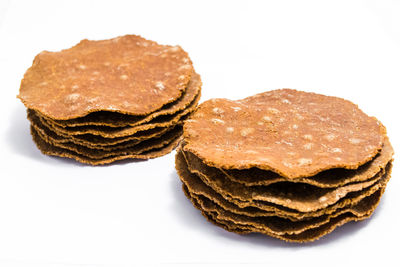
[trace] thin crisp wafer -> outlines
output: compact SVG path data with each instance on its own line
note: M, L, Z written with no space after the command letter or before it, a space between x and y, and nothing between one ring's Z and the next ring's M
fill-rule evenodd
M83 156L93 159L102 159L110 157L114 157L124 155L132 155L141 154L147 151L157 149L162 147L170 143L174 140L179 138L182 133L182 126L178 124L168 131L159 137L155 138L148 139L140 142L133 145L128 145L124 147L117 147L116 149L104 151L105 150L94 149L81 146L71 142L61 143L57 142L53 142L44 136L40 134L40 131L36 131L36 134L42 139L49 143L53 146L71 151Z
M202 103L192 117L184 125L185 150L193 153L209 166L226 169L248 169L252 167L273 171L282 176L293 179L312 176L322 171L335 168L355 169L369 161L377 155L382 148L386 131L383 125L376 119L365 114L354 104L349 101L339 98L287 89L281 89L263 93L240 100L214 99Z
M93 112L102 111L109 111L132 115L147 115L176 100L182 95L190 80L193 70L192 64L186 52L179 46L160 45L155 42L133 35L127 35L107 40L95 41L83 40L74 47L57 52L44 51L36 56L31 67L27 70L21 83L19 97L27 108L35 110L52 119L64 120L83 117Z
M352 192L360 191L365 188L369 187L382 178L382 171L377 173L373 177L366 181L349 184L336 188L322 188L303 183L279 182L266 186L254 186L250 187L230 180L220 171L216 168L212 168L206 165L192 153L183 151L184 156L186 157L189 169L191 172L196 174L207 184L219 193L230 199L242 207L249 206L255 203L262 205L266 202L284 206L302 212L310 212L322 209L337 202L340 199Z
M346 222L362 220L369 217L376 208L390 178L393 159L393 149L386 134L386 129L376 118L370 117L349 101L339 98L287 89L282 89L263 93L240 100L212 99L201 104L193 115L184 124L183 140L176 155L176 167L185 194L209 221L229 231L241 234L250 233L261 233L290 242L306 242L315 240L329 233Z
M340 209L334 213L313 218L309 220L303 220L295 222L277 216L261 217L250 217L243 215L236 214L224 209L212 201L204 197L198 196L189 192L190 198L195 199L200 206L200 209L208 212L212 212L216 213L216 218L218 219L231 221L236 224L248 225L256 230L266 234L283 235L287 234L290 235L297 235L307 230L319 227L327 223L332 219L346 213L353 216L362 217L371 213L375 208L378 203L383 190L379 190L370 196L363 199L355 205Z
M129 159L149 159L153 158L160 157L169 153L179 144L181 138L175 139L170 143L161 148L157 149L153 149L145 152L141 154L133 155L128 155L114 156L108 157L101 159L92 159L69 150L53 146L44 140L39 137L35 131L31 127L31 132L33 139L40 151L44 154L53 156L64 157L73 159L82 163L93 165L100 165L109 164L118 161Z
M371 213L366 215L362 217L358 217L347 213L334 218L327 223L317 228L307 230L297 235L288 235L290 234L281 235L267 234L272 237L273 237L289 242L294 242L298 243L309 242L317 240L323 236L328 234L337 228L348 222L355 221L360 221L368 218L373 214ZM223 228L228 231L240 234L245 234L257 232L260 233L260 231L256 231L251 227L247 225L242 225L226 220L217 219L217 215L214 213L208 213L204 211L201 213L211 222Z
M274 216L274 215L295 221L302 220L334 213L339 209L353 205L355 205L364 198L371 195L381 188L385 186L390 178L391 169L392 165L389 163L385 170L385 174L380 181L372 186L361 191L351 193L346 196L333 205L327 207L327 208L312 212L301 212L282 206L271 203L264 203L261 205L257 202L253 203L252 205L241 207L237 204L241 204L216 192L213 188L203 182L198 175L189 172L188 167L181 151L176 154L176 168L180 178L184 185L188 187L192 193L206 197L226 209L238 214L255 217L270 216Z
M165 105L158 110L148 115L140 116L127 115L116 112L109 112L103 111L91 113L84 117L68 120L52 120L53 123L62 127L78 127L91 125L92 126L97 126L120 127L131 126L131 127L154 121L158 121L185 109L194 102L195 98L199 98L201 87L201 78L197 73L193 72L192 76L187 88L179 99L171 103Z
M36 112L32 110L28 110L27 116L31 123L35 128L37 130L41 131L42 135L46 135L54 141L62 143L67 142L72 142L79 145L91 148L99 148L99 149L117 145L121 145L134 142L138 143L145 140L152 138L156 138L160 136L166 132L170 128L165 127L156 128L138 133L133 135L119 138L106 138L98 136L89 135L75 136L69 136L69 135L54 131L54 129L44 120L40 117L36 115Z
M183 117L192 112L196 109L198 102L200 98L200 94L198 94L189 106L185 109L175 114L165 116L164 118L157 117L154 122L151 122L131 127L132 126L118 127L99 126L95 126L65 127L61 127L53 123L53 121L48 119L44 117L41 117L41 121L56 132L61 133L68 136L75 135L84 135L88 134L92 135L96 135L107 138L116 138L129 136L156 128L169 127L181 121Z
M337 187L345 185L349 183L364 181L371 178L373 176L386 166L388 162L392 159L394 152L388 138L385 138L383 147L379 154L375 158L354 170L339 168L332 169L321 172L314 176L301 178L293 180L281 176L276 173L255 168L239 170L231 169L220 169L227 177L235 182L241 183L247 186L263 185L264 186L274 183L284 181L290 181L300 183L305 183L325 188L326 187Z

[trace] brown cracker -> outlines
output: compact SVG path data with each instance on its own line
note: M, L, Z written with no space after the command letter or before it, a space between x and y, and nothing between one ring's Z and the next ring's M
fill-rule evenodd
M202 85L200 75L194 72L193 73L187 88L179 99L162 107L158 110L148 115L142 116L136 116L123 114L116 112L109 112L103 111L91 113L84 117L68 120L52 120L53 123L62 127L76 127L92 125L93 126L103 126L116 127L135 126L140 125L145 123L158 122L168 116L174 115L174 114L185 109L193 103L196 98L199 98Z
M191 118L184 125L185 150L193 153L210 166L227 169L248 169L252 167L273 171L282 176L292 179L311 176L328 169L335 168L355 169L369 161L381 150L386 130L378 120L365 114L354 104L349 101L339 98L287 89L266 92L244 99L235 101L224 99L212 99L201 104Z
M293 180L280 176L276 173L256 168L246 169L241 170L233 169L226 170L224 169L220 169L227 177L235 182L242 183L247 186L266 185L282 181L289 181L302 183L306 183L320 187L338 187L350 183L364 181L370 178L383 169L392 158L394 151L387 137L385 138L382 149L375 158L354 170L350 170L341 168L337 168L323 171L314 176L301 178Z
M76 140L67 136L60 135L43 125L40 120L36 115L30 116L28 110L28 118L31 123L31 128L32 126L37 133L48 143L54 144L55 143L63 144L68 143L72 143L89 148L101 150L108 151L129 147L137 144L144 140L138 140L134 138L130 140L111 145L103 146L105 145L99 145L93 142L88 142L80 140ZM157 135L149 138L154 138L159 136Z
M153 149L140 154L134 155L128 155L112 156L101 159L92 159L88 157L84 156L72 151L54 146L42 139L36 132L32 127L31 132L34 142L42 153L48 155L54 156L63 157L74 159L82 163L93 165L100 165L109 164L114 162L123 160L128 159L149 159L153 158L160 157L171 152L180 142L181 138L174 139L171 143L167 144L163 147L158 149Z
M307 242L311 242L317 240L323 236L328 234L338 227L348 222L355 221L360 221L366 219L372 215L372 213L366 215L362 217L353 216L346 213L334 218L327 223L317 228L307 230L297 235L288 235L290 234L281 235L267 234L272 237L273 237L289 242L296 242L300 243ZM208 220L221 227L228 231L240 234L246 234L255 232L260 233L260 231L256 231L251 227L247 225L242 225L232 222L228 220L224 220L218 219L216 213L208 213L203 211L202 213Z
M348 222L353 221L358 221L363 220L371 216L372 212L362 217L352 216L350 214L343 214L339 216L334 218L327 223L317 228L307 230L299 234L290 235L290 234L279 235L273 234L267 234L273 237L289 242L296 242L300 243L305 242L309 242L317 240L323 236L328 234L338 227ZM243 225L238 223L234 223L228 220L218 219L218 214L215 212L206 212L202 210L200 205L195 199L191 199L192 203L199 209L200 209L203 215L207 220L216 225L228 231L233 232L239 234L247 234L257 232L247 225ZM183 185L183 189L187 197L190 198L189 193ZM380 189L382 195L385 188Z
M156 138L160 136L166 132L170 129L165 127L152 129L147 131L140 132L140 134L135 134L135 135L117 138L106 138L98 136L89 135L75 136L71 136L61 133L57 132L49 125L48 125L46 121L37 116L35 111L27 109L27 117L30 121L32 126L44 136L47 136L50 142L55 142L60 143L71 142L85 147L106 150L110 150L110 148L127 145L127 144L138 143L145 140L152 138Z
M179 148L176 157L176 169L180 178L184 185L188 187L193 194L204 196L226 209L238 214L255 217L266 216L266 217L275 215L295 221L321 216L333 213L340 209L351 205L355 205L364 198L374 193L382 187L385 187L390 177L392 164L390 163L386 166L384 175L380 181L372 186L361 191L350 193L333 205L327 207L327 208L312 212L301 212L278 205L271 203L264 203L261 205L257 202L253 203L253 206L248 206L240 207L238 202L228 198L215 191L211 186L206 184L196 174L189 172L188 166L181 150Z
M43 124L45 120L45 123L55 131L69 136L74 135L85 135L87 134L96 135L107 138L115 138L129 136L156 128L169 127L179 122L184 117L195 110L198 102L200 98L200 94L198 94L189 106L185 109L175 114L170 115L166 116L158 121L151 122L135 126L116 127L100 126L92 126L70 127L61 127L53 123L53 121L47 118L41 117Z
M71 142L61 143L57 142L53 142L46 137L40 134L40 130L35 133L41 138L52 145L60 148L75 152L80 155L93 159L101 159L113 156L128 155L134 155L143 153L150 150L160 148L176 139L180 137L182 133L182 125L177 125L159 137L155 138L148 139L132 145L128 145L122 148L118 147L114 149L105 151L94 148L94 149L81 146Z
M232 181L225 176L219 169L210 167L206 165L197 157L192 153L183 151L187 163L190 171L198 175L203 182L211 186L219 193L230 199L239 203L239 206L248 206L257 201L261 205L266 202L279 205L302 212L310 212L322 209L337 202L340 199L344 197L351 192L358 191L371 186L381 179L383 170L370 179L366 181L349 184L338 188L322 188L303 183L283 182L279 182L265 186L248 186Z
M327 223L332 219L343 214L348 213L357 217L362 217L371 213L375 208L378 203L383 191L382 188L370 196L363 198L358 204L337 210L336 212L328 215L325 215L307 220L298 221L294 222L288 219L282 218L276 216L262 217L252 217L236 214L224 209L220 206L207 198L193 194L188 190L191 199L196 199L197 203L201 205L199 209L207 211L216 213L216 218L219 219L231 221L236 224L244 225L248 225L262 233L268 234L283 235L287 234L292 235L297 235L309 229L317 228Z
M200 204L196 202L198 201L196 199L192 199L190 196L190 194L186 186L183 183L182 188L182 189L187 198L191 200L192 204L201 211L202 215L209 221L217 226L218 226L227 230L225 224L220 223L211 218L210 215L203 210L202 211ZM251 231L249 230L242 230L238 228L237 227L237 231L234 233L243 234L251 233ZM215 212L213 215L213 216L215 215L216 216Z
M64 120L82 117L92 112L103 111L109 111L132 115L144 115L149 114L174 101L180 97L188 84L193 70L192 64L186 52L177 46L160 45L156 43L134 35L127 35L107 40L95 41L83 40L74 47L57 52L50 52L44 51L36 56L31 67L27 70L21 83L19 97L26 107L53 119Z

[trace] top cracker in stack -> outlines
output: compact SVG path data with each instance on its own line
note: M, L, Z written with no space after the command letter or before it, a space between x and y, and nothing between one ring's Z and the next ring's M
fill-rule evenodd
M84 163L96 165L124 159L145 159L157 157L170 152L178 144L182 131L182 122L196 107L200 97L201 83L200 77L194 70L188 54L178 46L161 45L134 35L127 35L108 40L95 41L83 40L74 47L58 52L42 52L36 56L31 67L27 70L21 84L19 97L28 109L28 118L31 122L31 132L34 140L40 150L45 154L72 158Z
M285 89L262 93L242 100L213 99L202 103L184 126L183 140L176 157L176 167L183 184L184 192L211 222L228 230L238 233L258 232L291 242L302 242L313 241L332 231L337 227L349 221L358 221L369 217L376 207L390 177L393 150L386 134L385 127L376 119L365 114L354 104L343 99L293 90Z

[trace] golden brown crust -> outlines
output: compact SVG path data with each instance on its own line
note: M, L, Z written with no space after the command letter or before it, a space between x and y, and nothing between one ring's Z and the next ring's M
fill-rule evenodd
M98 111L109 111L132 115L147 115L176 100L181 96L190 80L193 69L192 64L186 52L177 46L160 45L156 43L134 35L127 35L107 40L95 41L83 40L74 47L57 52L42 52L36 56L32 66L27 70L21 83L19 97L26 107L53 119L64 120L82 117L90 113Z

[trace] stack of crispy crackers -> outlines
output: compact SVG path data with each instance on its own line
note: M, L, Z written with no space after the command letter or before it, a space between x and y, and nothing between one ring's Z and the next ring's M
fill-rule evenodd
M264 234L291 242L305 242L315 240L347 222L363 220L369 217L376 208L390 178L393 150L386 134L385 127L376 119L365 114L354 104L344 99L287 89L266 92L237 101L225 99L212 99L201 104L184 126L183 140L176 156L176 168L182 181L185 194L209 221L229 231L242 234L254 232Z
M108 40L96 41L84 40L72 48L56 52L42 52L36 56L31 67L27 70L21 84L19 97L27 108L28 118L31 123L31 133L38 148L45 154L76 159L78 161L94 165L110 163L121 159L147 159L161 156L173 150L178 143L182 133L182 123L195 109L200 98L201 82L200 76L195 72L188 54L178 46L161 45L134 35L128 35Z

